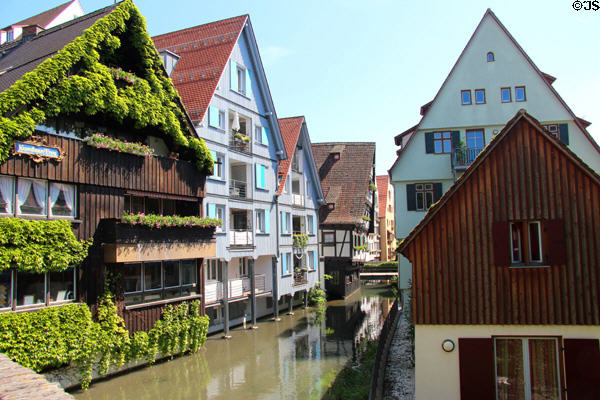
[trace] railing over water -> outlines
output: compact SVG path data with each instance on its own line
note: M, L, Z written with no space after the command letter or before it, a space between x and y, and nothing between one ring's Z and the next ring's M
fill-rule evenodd
M374 400L381 399L383 394L383 383L385 376L385 367L387 360L387 356L389 352L390 343L395 331L399 315L398 304L398 298L393 303L392 308L386 317L385 321L379 336L378 343L372 374L370 386L369 400Z
M266 291L266 276L263 274L256 274L255 277L255 292L259 292L258 293ZM250 277L244 277L243 284L243 289L244 293L251 292L251 286Z

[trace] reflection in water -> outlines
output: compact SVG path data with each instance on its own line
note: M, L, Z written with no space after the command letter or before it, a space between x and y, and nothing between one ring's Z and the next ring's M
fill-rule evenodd
M393 301L379 296L386 290L378 287L362 287L360 293L348 299L329 302L324 322L315 321L316 314L309 310L297 309L295 317L283 316L281 322L261 321L258 330L232 330L232 340L224 341L218 336L209 337L205 348L196 354L182 357L100 382L95 383L88 391L74 393L77 399L143 400L170 399L292 399L319 398L323 390L319 382L325 375L341 368L348 359L356 359L358 344L365 338L377 338L381 329L381 323Z

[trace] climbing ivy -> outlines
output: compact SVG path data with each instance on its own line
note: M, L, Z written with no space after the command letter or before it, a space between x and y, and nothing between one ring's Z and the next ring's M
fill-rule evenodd
M98 115L108 117L120 124L126 119L134 121L136 129L153 128L160 132L172 143L191 156L198 170L208 174L213 169L213 158L202 139L186 135L186 117L180 107L181 101L163 67L162 62L146 29L145 20L131 0L124 0L109 14L99 19L78 37L30 72L24 75L9 88L0 94L0 164L9 157L14 141L29 138L37 125L60 116L83 114L92 117ZM113 69L100 61L119 59L115 54L122 44L121 37L124 33L132 47L142 57L136 65L140 70L135 76L135 84L117 88Z
M12 268L25 272L39 273L55 271L62 271L70 267L78 266L87 255L90 241L78 241L71 229L71 222L67 220L27 220L19 218L0 218L0 272Z

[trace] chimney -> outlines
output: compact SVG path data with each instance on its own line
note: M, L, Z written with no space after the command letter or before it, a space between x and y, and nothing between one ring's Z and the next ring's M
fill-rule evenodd
M29 25L22 28L22 40L25 41L29 41L39 33L44 30L41 26L37 25Z

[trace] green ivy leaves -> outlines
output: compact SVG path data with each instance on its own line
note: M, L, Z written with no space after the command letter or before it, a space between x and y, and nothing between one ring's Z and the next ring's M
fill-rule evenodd
M90 242L86 241L79 241L72 232L70 220L28 220L17 218L0 218L0 271L15 269L19 271L37 273L60 271L79 265L87 255Z

